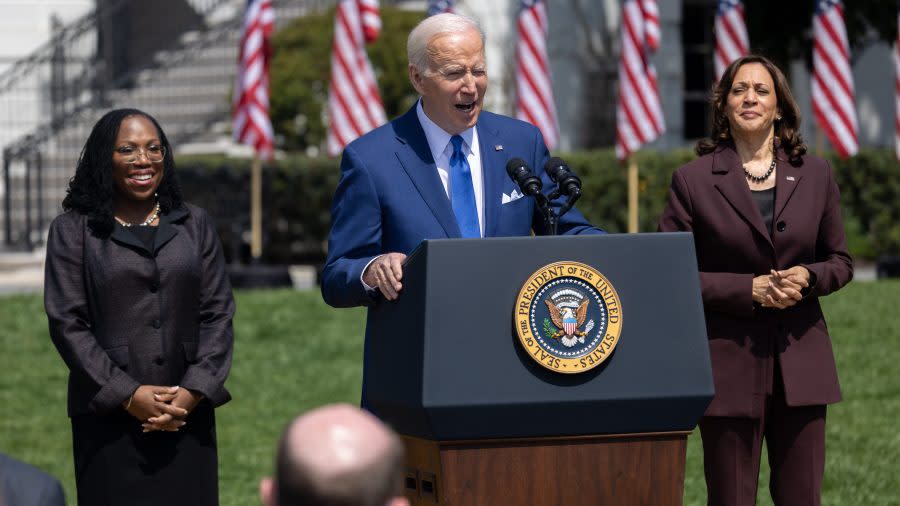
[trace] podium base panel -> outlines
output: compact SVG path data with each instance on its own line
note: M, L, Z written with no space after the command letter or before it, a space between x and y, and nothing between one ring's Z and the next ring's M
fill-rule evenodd
M413 506L557 506L606 505L629 506L682 506L687 431L662 433L468 441L435 441L402 436L407 452L406 494Z

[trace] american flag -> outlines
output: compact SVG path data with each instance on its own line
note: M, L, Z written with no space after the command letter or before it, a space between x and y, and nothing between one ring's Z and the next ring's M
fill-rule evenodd
M233 135L237 142L253 146L260 157L267 160L272 158L274 139L273 130L269 114L269 56L271 52L269 38L274 28L274 13L271 0L249 0L246 7L239 53L238 69L233 96Z
M378 90L373 69L365 51L365 43L377 39L381 28L381 21L378 8L378 0L341 0L337 6L331 62L331 77L329 89L328 114L330 119L327 144L329 154L336 157L350 141L386 122L386 116Z
M900 159L900 30L898 30L898 37L895 46L894 57L896 77L895 88L895 106L896 110L895 127L896 156L899 161ZM898 14L898 27L900 27L900 14Z
M716 40L714 63L716 79L718 81L729 64L735 60L748 54L749 50L749 39L745 22L743 6L741 0L719 0L714 24Z
M651 52L660 46L660 29L657 5L655 0L626 0L623 5L621 55L619 69L619 96L617 108L617 133L616 152L618 159L623 160L632 152L642 145L655 139L665 131L665 125L658 90L655 71L649 60Z
M812 107L818 125L823 130L831 144L842 158L854 155L858 150L858 127L855 104L855 95L849 53L849 45L844 20L842 4L839 0L818 0L813 21L814 48L813 52Z
M427 15L430 16L441 13L452 12L454 11L454 0L429 0L428 4Z
M553 149L558 144L559 132L549 68L546 43L548 30L548 22L545 2L538 0L521 0L517 24L518 30L516 77L517 98L516 103L516 118L532 123L540 129L548 148Z

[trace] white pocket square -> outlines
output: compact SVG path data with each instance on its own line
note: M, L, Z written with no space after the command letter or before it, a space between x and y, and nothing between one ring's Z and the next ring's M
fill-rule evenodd
M509 194L503 193L501 199L501 204L506 204L512 202L521 198L525 195L519 193L517 189L515 189Z

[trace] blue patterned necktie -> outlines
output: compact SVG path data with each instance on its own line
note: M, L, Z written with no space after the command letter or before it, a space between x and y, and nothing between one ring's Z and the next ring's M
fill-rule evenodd
M455 134L450 141L453 147L453 152L450 157L451 204L458 223L462 238L474 238L481 237L475 197L470 166L462 149L463 138Z

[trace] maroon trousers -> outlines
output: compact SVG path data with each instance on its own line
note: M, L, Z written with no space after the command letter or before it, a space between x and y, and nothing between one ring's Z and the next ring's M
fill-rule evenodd
M826 409L825 405L792 407L786 405L780 372L776 364L772 385L761 418L704 417L699 423L704 451L704 466L709 506L754 506L756 501L762 442L766 442L770 471L770 492L775 506L820 506L821 489L825 465L825 427Z

